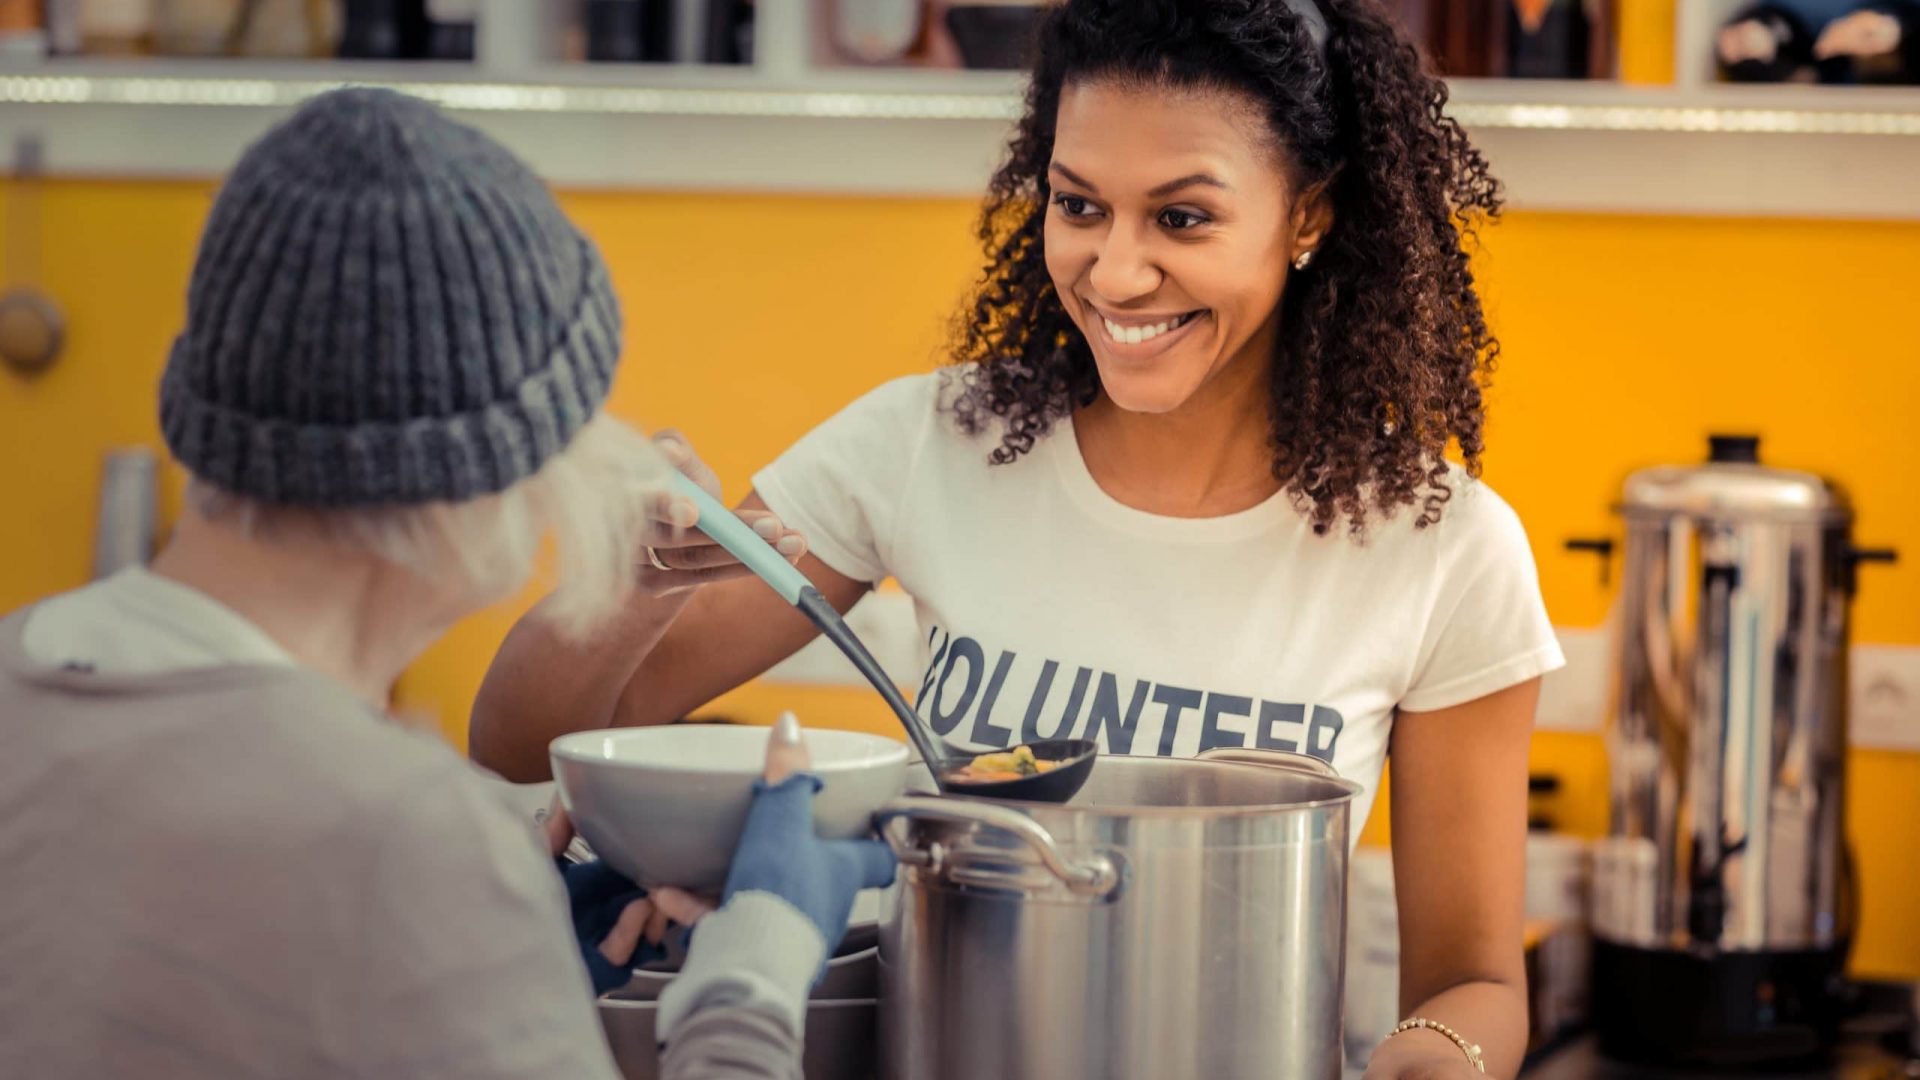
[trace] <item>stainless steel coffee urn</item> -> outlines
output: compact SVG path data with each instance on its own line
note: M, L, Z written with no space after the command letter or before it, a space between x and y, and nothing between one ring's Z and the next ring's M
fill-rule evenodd
M1595 856L1593 1013L1603 1050L1628 1061L1737 1066L1818 1056L1831 1045L1840 1019L1843 970L1856 920L1857 896L1843 837L1849 608L1860 563L1894 556L1853 546L1849 505L1838 487L1814 475L1762 466L1756 437L1714 436L1706 465L1650 468L1629 477L1619 509L1625 523L1623 569L1616 611L1616 680L1606 737L1610 771L1610 833ZM1569 546L1610 553L1611 541L1575 541Z

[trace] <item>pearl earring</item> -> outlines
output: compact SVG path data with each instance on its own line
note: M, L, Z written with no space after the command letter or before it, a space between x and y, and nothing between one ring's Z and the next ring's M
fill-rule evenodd
M1314 257L1315 252L1311 249L1300 253L1295 259L1292 264L1294 268L1299 271L1304 271L1311 263Z

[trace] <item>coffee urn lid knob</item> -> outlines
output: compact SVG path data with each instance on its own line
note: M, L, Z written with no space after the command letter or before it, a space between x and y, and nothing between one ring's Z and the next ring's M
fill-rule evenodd
M1712 434L1709 438L1709 463L1730 463L1757 464L1759 460L1759 446L1760 438L1756 435Z

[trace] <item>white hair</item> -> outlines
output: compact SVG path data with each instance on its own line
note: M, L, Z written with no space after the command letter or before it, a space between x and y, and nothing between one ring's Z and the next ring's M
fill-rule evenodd
M525 585L539 567L543 543L552 538L554 589L541 611L568 633L579 637L617 610L634 585L650 497L666 491L672 466L647 437L603 411L590 420L569 445L533 475L498 493L466 501L339 509L286 506L238 496L196 478L187 487L187 502L198 513L265 542L292 537L315 540L337 549L371 555L428 580L477 597L476 607L510 596Z

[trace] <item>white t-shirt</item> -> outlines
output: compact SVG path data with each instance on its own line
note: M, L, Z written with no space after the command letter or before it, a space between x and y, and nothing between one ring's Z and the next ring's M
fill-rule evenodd
M1248 511L1209 519L1164 518L1117 503L1090 476L1068 420L1012 465L988 465L997 434L969 438L940 407L947 377L934 373L884 384L815 430L755 477L756 490L830 568L863 582L893 577L912 595L929 660L918 686L918 708L949 741L982 749L1053 737L1091 737L1108 753L1186 756L1217 746L1265 747L1313 753L1365 788L1352 810L1356 836L1377 790L1395 710L1430 711L1458 705L1547 673L1564 663L1544 608L1529 547L1517 515L1492 490L1455 470L1452 496L1438 525L1416 530L1411 512L1373 523L1364 545L1336 531L1319 537L1283 493Z

